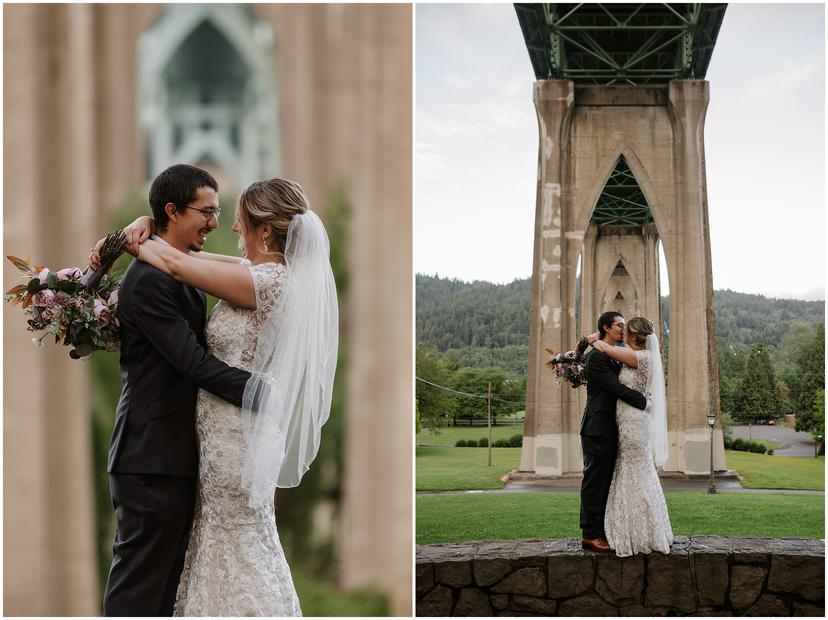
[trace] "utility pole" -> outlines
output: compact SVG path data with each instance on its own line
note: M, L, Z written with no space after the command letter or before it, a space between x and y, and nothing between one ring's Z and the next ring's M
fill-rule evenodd
M488 466L492 467L492 417L491 413L492 409L492 385L490 381L488 384L487 404L488 416Z

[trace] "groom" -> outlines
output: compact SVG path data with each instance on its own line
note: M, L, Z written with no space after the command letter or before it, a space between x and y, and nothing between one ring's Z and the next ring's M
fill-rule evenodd
M623 385L618 380L621 364L600 351L594 349L586 356L587 398L580 433L584 465L581 492L580 526L582 530L582 548L603 552L611 551L604 529L604 517L609 490L613 475L617 453L618 433L615 416L617 398L621 399L637 409L645 409L648 399L641 393ZM612 311L601 315L598 320L598 333L601 339L614 346L621 342L624 336L625 322L620 312Z
M134 260L126 271L120 287L118 313L121 339L120 366L122 387L108 459L110 487L117 525L113 546L114 555L104 597L103 611L105 616L171 616L188 543L195 502L198 465L195 422L197 388L204 389L240 407L249 373L229 366L207 353L204 332L206 309L204 293L183 284L146 263ZM218 184L208 172L188 165L175 165L162 172L152 183L149 200L160 239L184 252L201 250L207 235L218 226Z

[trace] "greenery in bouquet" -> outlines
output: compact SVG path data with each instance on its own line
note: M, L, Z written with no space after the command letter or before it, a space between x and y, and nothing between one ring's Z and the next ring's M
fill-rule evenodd
M547 368L553 371L559 380L567 382L574 389L586 384L587 380L585 370L585 366L581 359L582 348L580 346L574 351L570 351L557 353L549 349L545 350L552 356L546 363Z
M16 286L7 291L5 299L13 305L20 304L28 317L28 332L46 332L31 339L36 346L44 347L43 339L50 334L55 337L55 342L72 347L69 355L73 360L89 356L96 351L117 351L120 343L117 315L118 294L120 274L103 276L95 287L86 286L82 281L83 275L80 269L74 267L53 271L46 267L31 264L30 260L9 256L8 260L24 274L25 283Z

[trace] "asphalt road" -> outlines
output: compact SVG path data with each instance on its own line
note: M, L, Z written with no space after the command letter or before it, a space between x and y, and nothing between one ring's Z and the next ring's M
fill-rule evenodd
M779 425L773 426L762 425L740 426L733 425L732 430L733 438L773 440L781 444L779 449L774 450L774 455L793 457L814 457L815 443L809 432L797 432L796 430Z

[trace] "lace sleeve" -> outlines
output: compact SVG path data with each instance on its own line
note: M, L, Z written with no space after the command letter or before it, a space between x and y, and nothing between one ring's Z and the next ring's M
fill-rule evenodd
M276 263L265 263L258 265L247 264L253 279L257 307L254 313L256 326L259 327L265 320L278 301L281 291L281 287L285 271L283 265Z
M284 265L276 263L265 263L258 265L253 265L247 261L242 262L249 269L253 280L256 302L256 309L251 312L248 322L248 327L245 334L245 344L242 351L242 363L246 369L252 364L256 346L259 330L278 303L281 295L282 285L285 275Z
M639 376L638 380L641 387L646 388L650 374L650 355L648 351L644 350L635 351L638 363L637 371Z

